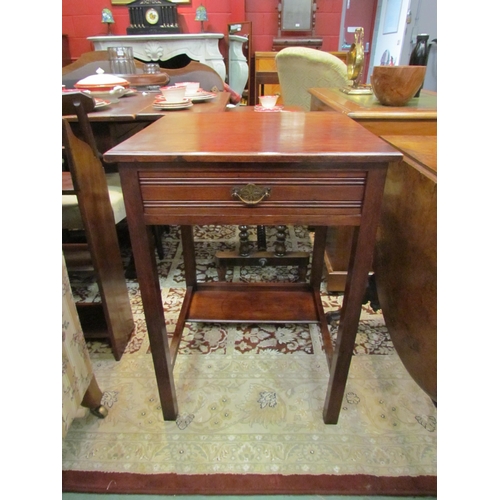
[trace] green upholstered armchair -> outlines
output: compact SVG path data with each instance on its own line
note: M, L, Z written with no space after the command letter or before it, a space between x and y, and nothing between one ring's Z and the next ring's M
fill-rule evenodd
M282 99L285 106L300 106L306 111L310 110L311 95L307 92L309 88L318 87L340 88L346 86L349 81L347 77L347 67L345 63L335 56L323 51L306 47L287 47L276 54L276 63L280 86Z

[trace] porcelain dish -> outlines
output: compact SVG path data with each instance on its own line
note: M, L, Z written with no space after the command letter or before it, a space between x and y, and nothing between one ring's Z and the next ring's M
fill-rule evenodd
M94 92L101 92L112 91L115 87L119 86L123 88L127 88L131 85L127 80L116 75L104 73L104 72L100 67L96 72L96 74L91 75L82 79L75 83L75 88L82 90L88 90Z
M127 89L121 86L115 86L112 90L106 91L100 91L82 90L82 91L91 95L92 97L97 98L108 100L112 103L118 102L118 101L122 96L130 94L130 89Z
M186 87L186 96L190 96L198 94L197 93L200 89L200 83L198 82L179 82L174 84L174 86L181 86Z
M257 105L254 107L254 111L259 112L280 112L282 111L284 107L280 105L269 108L258 105Z
M259 96L260 105L264 108L271 109L275 107L278 99L278 95L261 95L263 96Z

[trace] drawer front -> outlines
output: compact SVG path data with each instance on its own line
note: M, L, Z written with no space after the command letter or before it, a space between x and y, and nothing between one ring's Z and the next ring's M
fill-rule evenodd
M139 180L145 217L167 215L171 223L188 224L191 218L206 222L209 218L212 223L216 220L221 223L237 219L241 223L254 223L262 218L277 217L285 223L288 216L296 220L298 211L305 217L339 215L360 216L364 197L366 180L366 171L341 171L333 173L322 170L316 171L285 173L278 171L255 174L242 172L213 174L169 170L163 171L139 172Z

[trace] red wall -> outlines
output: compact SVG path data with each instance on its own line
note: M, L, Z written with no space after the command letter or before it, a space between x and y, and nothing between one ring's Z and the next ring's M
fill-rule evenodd
M191 0L191 4L178 4L179 21L182 33L200 33L200 23L194 21L196 8L202 3L207 9L209 21L204 23L205 32L227 33L228 22L252 21L254 51L269 51L272 47L272 39L277 36L278 28L277 0ZM83 52L93 51L93 46L86 38L90 36L106 35L107 27L101 23L101 11L106 7L111 9L115 22L112 26L112 35L126 35L126 29L129 24L128 10L126 6L112 5L110 0L62 0L62 33L68 34L71 58L75 61ZM342 7L342 0L317 0L316 36L323 38L323 51L338 51L338 44ZM221 53L226 54L225 42L221 41Z

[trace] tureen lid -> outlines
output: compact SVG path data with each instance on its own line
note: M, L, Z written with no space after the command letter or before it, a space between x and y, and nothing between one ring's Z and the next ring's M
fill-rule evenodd
M78 85L121 85L128 84L127 80L112 74L107 74L100 68L96 69L96 74L86 77L82 79L77 82Z

